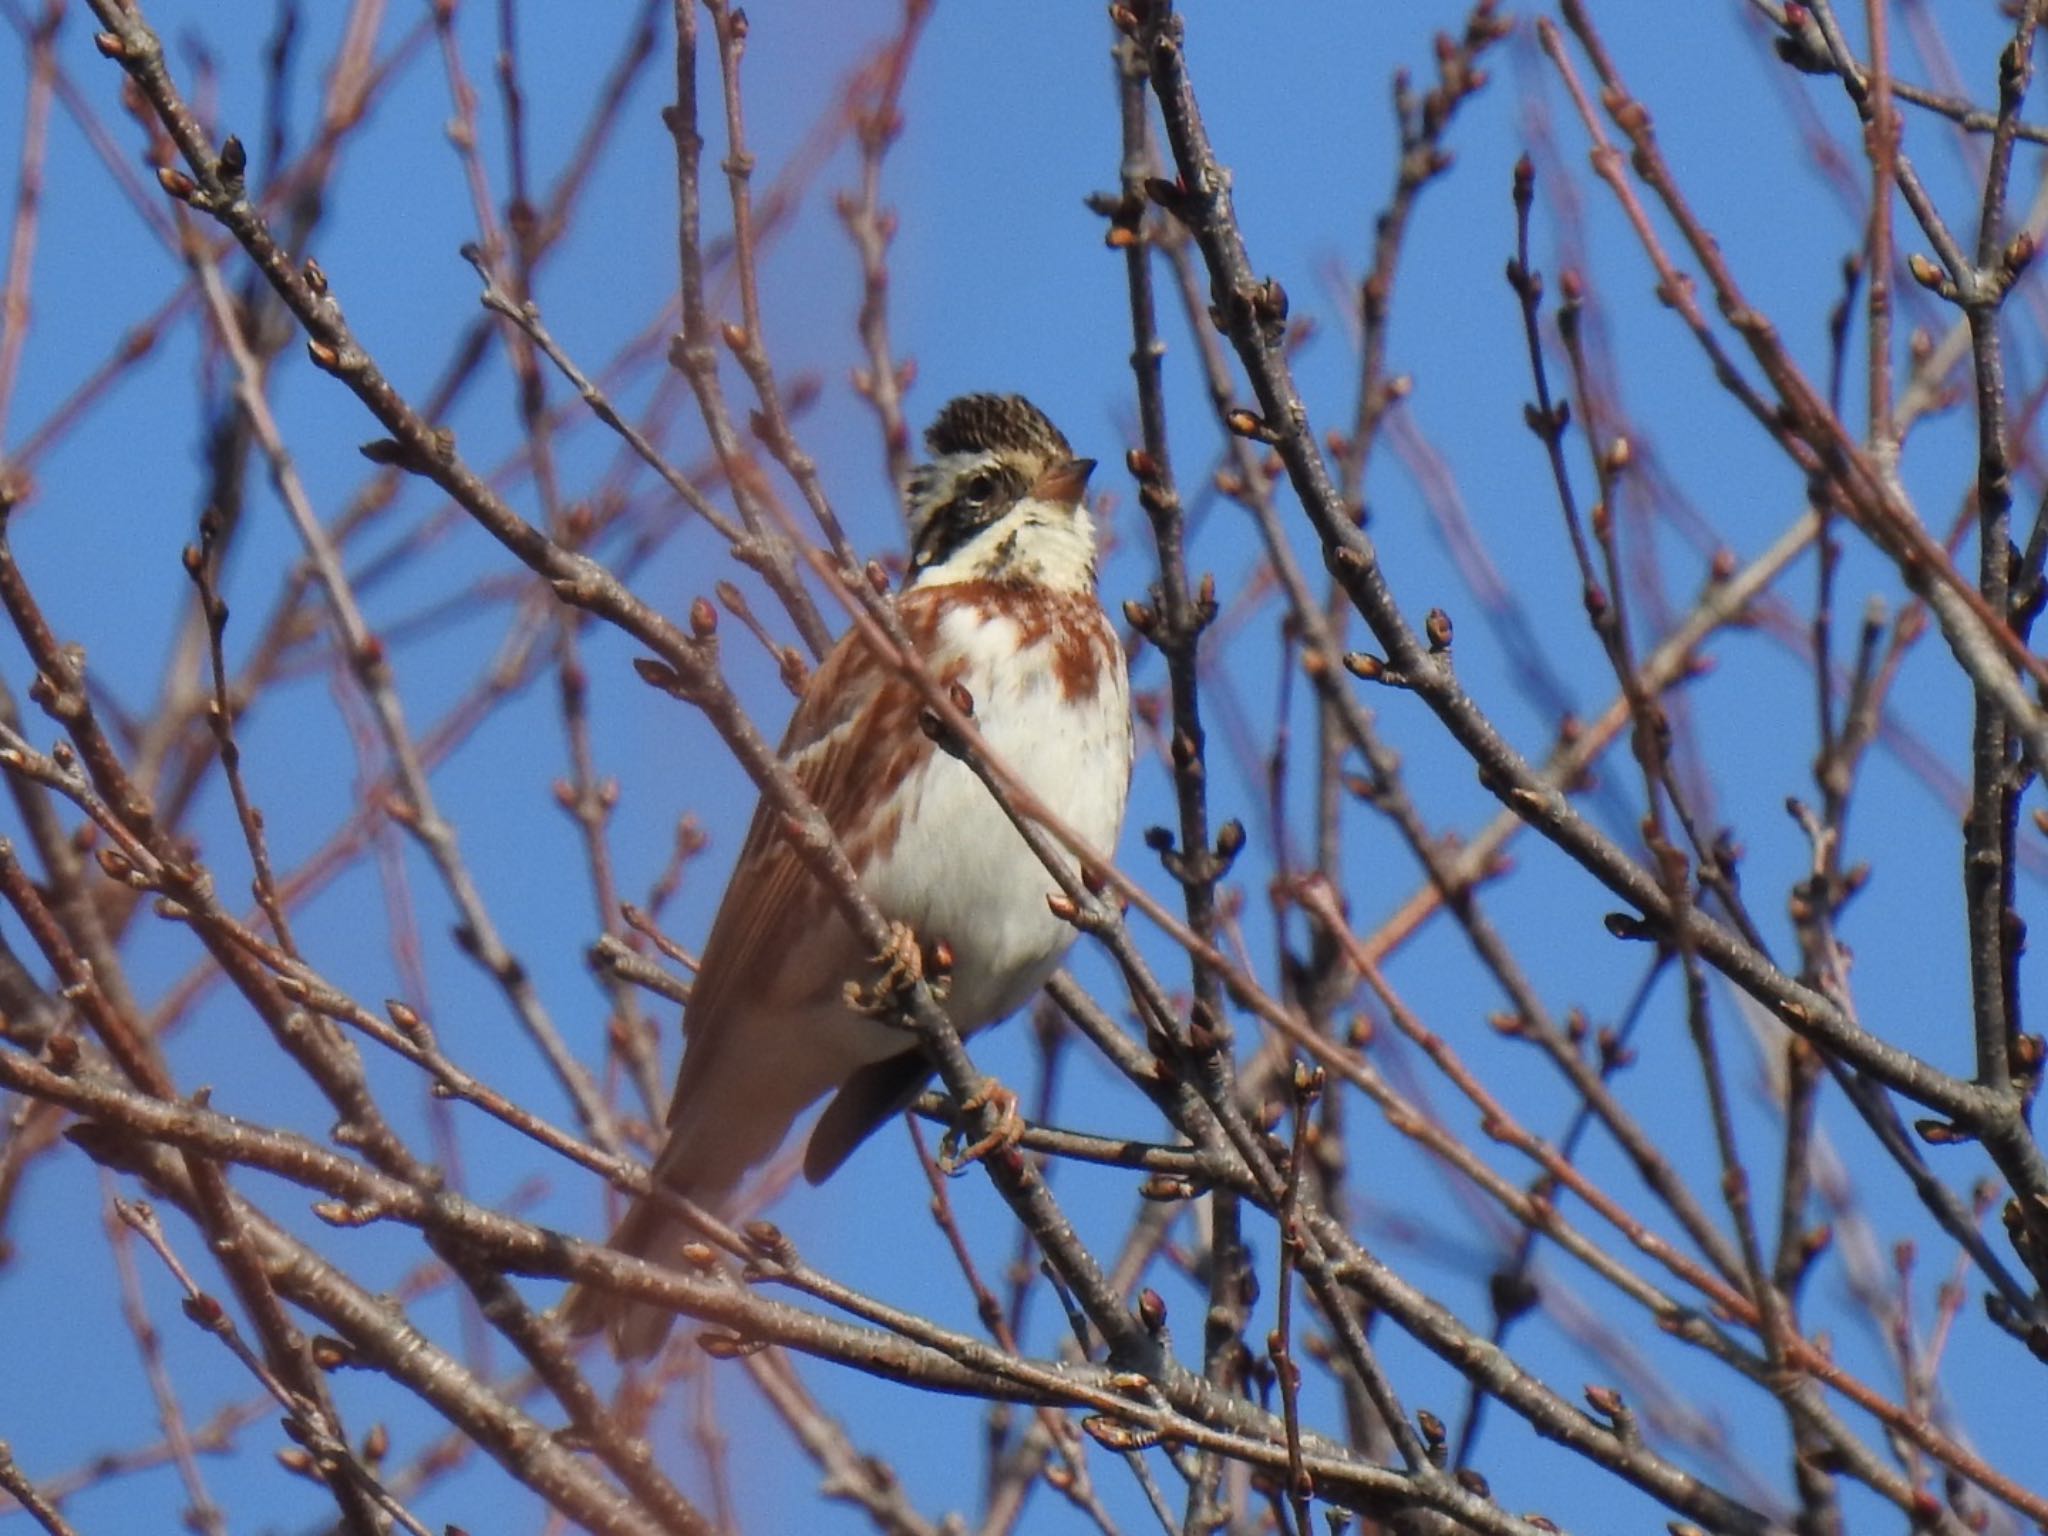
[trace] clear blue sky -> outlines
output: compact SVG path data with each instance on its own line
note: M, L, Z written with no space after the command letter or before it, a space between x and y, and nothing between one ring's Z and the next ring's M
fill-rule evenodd
M1500 272L1513 240L1510 168L1545 124L1574 183L1539 191L1538 262L1586 261L1619 367L1613 383L1645 447L1698 515L1739 555L1760 551L1799 512L1799 479L1722 393L1674 317L1656 304L1648 268L1615 208L1584 172L1584 136L1526 30L1492 57L1494 82L1459 121L1457 157L1416 215L1399 284L1390 364L1415 380L1405 419L1439 456L1578 707L1602 706L1612 682L1579 616L1575 578L1538 446L1520 424L1529 391L1518 317ZM971 388L1024 391L1103 463L1119 544L1103 578L1112 607L1148 580L1148 542L1120 452L1135 440L1122 263L1083 204L1118 165L1108 26L1099 5L980 6L943 0L918 53L888 172L898 350L917 361L910 416ZM1429 38L1460 13L1439 0L1407 5L1188 6L1191 66L1256 260L1320 327L1298 359L1318 424L1348 422L1357 365L1343 310L1394 176L1387 79L1397 65L1433 74ZM1840 89L1785 74L1738 3L1598 6L1622 66L1753 301L1777 319L1796 357L1825 374L1825 317L1861 215L1817 172L1789 98L1841 133L1851 117ZM36 468L37 499L17 518L16 547L56 620L111 696L134 710L150 703L202 484L193 406L201 359L189 310L149 360ZM316 251L361 338L401 388L423 394L471 317L477 287L455 248L475 234L460 168L441 127L451 113L430 42L347 148ZM34 1476L154 1435L152 1405L127 1336L116 1324L97 1173L76 1153L40 1164L11 1233L25 1251L0 1273L0 1433ZM553 800L563 741L551 685L516 699L435 777L481 888L557 1019L594 1060L603 1020L580 953L593 934L579 851ZM1965 1071L1969 1054L1955 815L1891 755L1871 762L1852 826L1851 857L1877 866L1847 930L1865 1022ZM54 121L23 375L0 448L11 449L179 284L181 270L116 192L71 116ZM620 885L643 894L667 854L668 829L685 810L712 838L668 925L692 940L704 930L751 803L751 791L701 722L641 686L630 646L594 635L588 653L602 770L620 779ZM855 163L841 145L762 263L772 354L823 386L802 425L842 517L863 550L897 548L873 419L848 386L860 276L830 200ZM539 292L554 335L588 367L605 361L671 298L675 278L673 155L656 111L669 92L666 33ZM1782 645L1736 632L1713 646L1717 670L1692 692L1719 812L1749 849L1744 875L1781 954L1792 953L1782 896L1808 856L1781 803L1812 793L1810 674ZM808 1259L896 1303L975 1328L971 1300L925 1219L920 1181L900 1131L879 1135L833 1185L791 1195L776 1214ZM1482 1327L1493 1247L1447 1181L1359 1105L1350 1132L1367 1237ZM1368 490L1376 533L1403 603L1458 617L1458 664L1469 688L1528 752L1541 752L1551 723L1515 689L1512 644L1485 622L1407 468L1384 447ZM884 2L758 8L747 60L750 128L764 186L806 140L852 61L889 32ZM247 724L248 771L285 867L319 846L359 786L335 691L346 684L317 668L276 695ZM1598 923L1611 904L1587 877L1532 841L1490 910L1528 956L1546 1003L1612 1021L1641 973ZM956 1406L815 1365L805 1377L866 1447L890 1458L921 1509L974 1506L979 1434ZM424 862L406 858L427 943L428 1004L456 1056L565 1122L570 1116L502 1006L444 937L450 921ZM1489 1072L1533 1129L1554 1133L1572 1108L1552 1078L1501 1053L1484 1016L1500 1004L1450 930L1431 931L1392 974L1432 1024ZM520 12L536 181L563 165L610 61L621 2ZM1785 1489L1782 1421L1762 1392L1667 1346L1592 1281L1562 1264L1547 1269L1591 1327L1610 1326L1681 1396L1698 1394L1735 1459ZM1953 1336L1947 1382L1965 1391L1959 1428L1999 1464L2025 1473L2048 1407L2043 1378L1984 1322L1973 1287ZM184 1086L213 1085L223 1108L323 1132L327 1118L237 1006L214 998L176 1040ZM1478 1463L1509 1508L1541 1508L1577 1530L1643 1529L1662 1516L1495 1411ZM356 445L378 434L352 399L288 349L274 392L301 473L323 514L345 506L366 471ZM1711 1199L1713 1156L1676 994L1661 992L1623 1096ZM359 865L307 908L300 936L329 976L369 1001L400 992L376 870ZM811 1521L813 1473L734 1371L719 1379L749 1531ZM270 8L167 1L146 6L167 39L204 29L220 121L256 146ZM417 729L453 705L490 664L506 606L480 597L395 653L403 699ZM1494 803L1414 701L1370 698L1434 826L1471 832ZM1917 1237L1919 1324L1953 1255L1846 1113L1827 1121L1877 1242ZM275 1468L268 1425L246 1430L234 1461L208 1464L236 1530L304 1528L319 1498ZM512 569L478 531L459 525L400 579L373 589L370 608L383 627L471 589L480 575ZM232 641L247 645L296 547L274 496L251 476L253 522L231 572ZM1952 771L1966 766L1968 691L1937 644L1917 652L1896 708ZM1213 724L1226 754L1231 710L1271 730L1279 652L1267 607L1221 655ZM1270 976L1271 827L1257 781L1219 772L1217 813L1254 830L1241 881L1249 952ZM189 1413L249 1394L212 1341L183 1325L163 1276L144 1266ZM1410 862L1361 812L1347 848L1348 898L1362 932L1415 888ZM1971 473L1970 425L1961 411L1913 440L1907 486L1944 527ZM529 1528L531 1502L491 1469L464 1471L420 1501L428 1523ZM1519 1359L1565 1394L1618 1379L1559 1316L1530 1319L1513 1339ZM732 571L707 529L686 530L637 579L638 590L673 613ZM1776 1138L1752 1047L1730 993L1715 996L1744 1133L1760 1178L1775 1166ZM1061 1120L1156 1135L1153 1112L1077 1048ZM163 1521L179 1494L168 1470L126 1479L72 1506L85 1531L137 1530ZM1186 335L1169 326L1170 400L1182 473L1198 483L1215 440ZM496 363L453 425L470 462L498 467L519 441L510 384ZM65 74L135 164L117 73L95 53L79 6L60 41ZM1809 1290L1841 1359L1890 1390L1890 1357L1844 1300L1840 1256ZM463 8L466 64L482 96L483 154L505 193L493 6ZM507 1200L533 1162L476 1117L461 1117L465 1175L477 1197ZM1906 142L1953 218L1972 208L1970 163L1935 120L1908 117ZM1462 1383L1388 1327L1377 1336L1409 1404L1456 1419ZM357 1377L337 1383L350 1422L389 1418L400 1461L423 1444L431 1421L400 1395ZM396 1285L422 1251L404 1236L301 1225L382 1284ZM1088 1235L1108 1244L1129 1214L1129 1180L1062 1170L1058 1183ZM1191 554L1235 596L1256 560L1245 519L1217 507ZM1989 100L1999 33L1974 9L1940 17L1968 87ZM294 136L304 139L341 6L309 6L305 17ZM1124 859L1164 890L1136 833L1172 812L1156 757L1139 768ZM1010 1254L1006 1212L978 1178L953 1187L984 1263ZM564 434L564 484L588 492L614 458L612 444L587 424ZM556 1170L536 1209L548 1221L593 1234L594 1190ZM146 994L190 964L184 935L149 930L134 947ZM736 638L730 660L770 727L786 705L770 667ZM1704 563L1666 523L1654 542L1674 601L1693 594ZM220 793L204 799L198 833L231 887L243 878ZM984 1037L978 1057L1021 1087L1031 1077L1022 1030ZM1105 1456L1096 1481L1126 1531L1148 1519L1128 1476ZM25 56L0 42L0 132L18 134ZM1629 836L1637 783L1624 759L1608 764L1610 831ZM1897 584L1851 549L1842 612ZM358 561L441 510L409 491ZM1198 1294L1163 1281L1185 1354L1199 1346ZM1586 1165L1609 1187L1634 1195L1626 1168L1597 1138ZM1079 1530L1077 1517L1039 1493L1032 1531ZM418 1086L379 1068L424 1144ZM2037 324L2014 345L2023 382L2040 376ZM1060 1319L1041 1298L1032 1346L1052 1348ZM421 1320L456 1337L445 1296L421 1304ZM1961 1187L1980 1170L1973 1152L1937 1164ZM18 647L0 644L0 677L27 681ZM12 206L15 155L0 152L0 206ZM2024 152L2015 201L2032 196L2038 158ZM1929 77L1902 27L1900 73ZM1296 837L1308 825L1298 778L1286 816ZM1431 1097L1456 1126L1471 1128L1440 1081ZM397 5L387 46L426 9ZM687 419L671 439L682 458L701 450ZM804 1527L863 1528L839 1508ZM1783 590L1805 611L1810 565ZM1916 293L1907 322L1945 323ZM671 1414L665 1450L691 1467ZM188 1259L203 1258L189 1230L174 1226Z

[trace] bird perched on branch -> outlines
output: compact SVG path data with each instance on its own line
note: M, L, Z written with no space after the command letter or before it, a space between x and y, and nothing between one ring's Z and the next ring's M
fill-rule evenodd
M1134 752L1125 656L1096 595L1096 535L1083 495L1094 462L1075 457L1063 435L1023 397L974 394L950 401L925 435L931 459L906 478L914 546L895 612L918 658L940 684L965 692L986 747L1093 849L1113 848L1124 810ZM722 1215L745 1175L777 1151L795 1121L821 1097L832 1096L810 1137L803 1171L816 1184L919 1094L932 1069L913 1036L864 1013L847 991L889 957L872 957L788 844L765 801L756 813L705 946L684 1019L686 1046L654 1180L662 1188ZM781 747L781 757L829 823L876 908L932 955L942 943L951 958L944 1008L963 1036L1016 1011L1049 979L1075 934L1047 905L1055 881L972 767L937 747L924 728L925 702L913 680L856 630L843 637L810 679ZM577 1286L564 1309L574 1332L606 1328L621 1358L651 1356L674 1320L664 1309ZM671 1211L640 1201L610 1239L619 1250L673 1266L694 1233Z

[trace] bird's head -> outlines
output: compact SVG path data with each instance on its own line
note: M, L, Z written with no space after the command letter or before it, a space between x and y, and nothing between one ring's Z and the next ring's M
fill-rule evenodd
M904 483L913 534L908 586L913 588L982 580L1092 591L1095 577L1095 529L1085 503L1085 487L1095 461L1075 458L1065 438L1039 410L1020 395L973 394L954 399L943 408L925 435L931 461L912 470Z

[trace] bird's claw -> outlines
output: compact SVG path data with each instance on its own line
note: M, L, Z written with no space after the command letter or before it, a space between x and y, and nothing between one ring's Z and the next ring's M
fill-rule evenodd
M873 958L880 972L871 983L864 985L857 981L847 981L844 991L844 1002L851 1011L872 1017L892 1012L905 992L925 977L922 952L914 932L907 924L897 921L890 924L890 937L881 952Z
M965 1134L964 1129L957 1128L947 1134L941 1144L937 1165L947 1176L957 1176L993 1152L1014 1148L1021 1140L1028 1125L1020 1113L1018 1096L993 1077L984 1077L979 1087L958 1105L961 1120L984 1108L994 1106L998 1117L995 1127L963 1150L953 1150Z

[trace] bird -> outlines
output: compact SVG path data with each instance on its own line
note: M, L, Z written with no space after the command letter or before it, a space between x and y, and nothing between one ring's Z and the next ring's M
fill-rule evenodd
M970 712L986 747L1093 850L1113 850L1122 824L1134 753L1126 655L1097 594L1097 541L1085 491L1095 461L1078 457L1046 415L1019 394L966 394L945 404L924 436L930 459L907 473L903 487L912 543L894 614L918 659ZM810 1134L802 1170L813 1185L833 1174L871 1133L910 1106L932 1073L914 1037L863 1010L855 986L887 960L870 954L781 833L779 817L764 801L757 809L704 946L684 1015L685 1045L653 1184L723 1217L746 1175L773 1155L816 1101L831 1096ZM963 1037L1021 1008L1052 976L1076 933L1047 903L1056 882L972 767L933 742L923 695L898 665L856 628L838 641L808 680L778 752L824 817L881 915L949 964L943 1007ZM656 1354L675 1319L666 1309L577 1285L562 1310L573 1334L604 1332L622 1361ZM611 1247L675 1268L695 1234L673 1209L642 1197L610 1236Z

